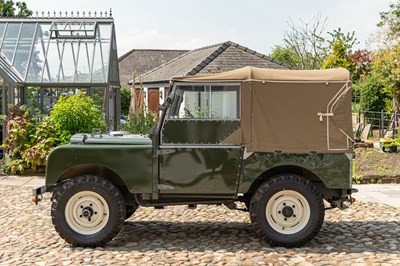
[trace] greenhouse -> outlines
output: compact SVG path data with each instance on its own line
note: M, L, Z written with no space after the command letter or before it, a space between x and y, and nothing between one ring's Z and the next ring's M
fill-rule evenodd
M118 128L120 109L120 88L116 39L114 22L113 18L106 13L92 16L83 14L79 16L60 16L38 16L30 18L0 19L0 75L2 79L2 113L6 115L9 104L25 104L29 106L37 106L39 112L47 114L60 95L69 95L81 93L94 97L96 102L103 111L105 120L109 130Z

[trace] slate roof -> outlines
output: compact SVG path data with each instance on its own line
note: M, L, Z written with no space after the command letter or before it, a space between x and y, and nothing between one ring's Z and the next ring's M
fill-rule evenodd
M218 73L236 69L247 66L251 66L263 68L284 69L288 69L289 68L281 62L273 59L265 55L233 42L229 41L217 44L193 50L179 56L145 73L136 79L136 84L141 78L143 83L157 83L169 81L173 77L189 76L213 73Z
M132 71L136 71L136 77L161 65L189 51L187 50L174 50L152 49L133 49L120 57L119 57L118 61L120 78L121 85L122 87L128 84L128 83L132 78Z

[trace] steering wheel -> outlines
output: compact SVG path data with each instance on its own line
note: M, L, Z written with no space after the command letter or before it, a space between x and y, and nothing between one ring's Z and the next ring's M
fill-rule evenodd
M195 118L190 111L186 108L184 108L185 113L190 117L188 118L194 119Z

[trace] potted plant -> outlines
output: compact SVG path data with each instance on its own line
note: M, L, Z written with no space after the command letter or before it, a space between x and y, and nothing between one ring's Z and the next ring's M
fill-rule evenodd
M383 151L388 151L390 153L397 153L397 144L396 142L392 142L388 144L383 145L385 146L384 147Z
M382 150L382 151L387 152L390 145L396 142L395 141L395 140L391 138L381 138L380 141L380 146Z

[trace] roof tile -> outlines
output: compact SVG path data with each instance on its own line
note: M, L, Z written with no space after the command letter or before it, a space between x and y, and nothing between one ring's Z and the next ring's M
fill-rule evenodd
M179 56L169 61L158 67L147 72L140 77L143 78L143 83L167 82L174 77L203 74L216 73L237 69L246 66L252 66L264 68L286 69L287 67L280 62L272 60L271 58L248 48L230 41L213 45L193 50Z

